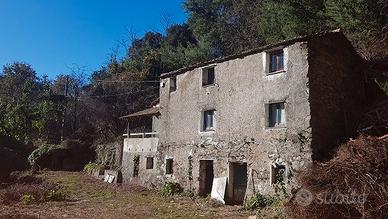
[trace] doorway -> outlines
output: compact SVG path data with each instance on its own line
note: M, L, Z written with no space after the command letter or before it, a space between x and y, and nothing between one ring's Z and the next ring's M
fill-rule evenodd
M213 162L213 160L200 160L199 175L199 196L201 196L205 197L209 194L211 193L214 175Z
M239 205L243 204L245 196L247 185L247 163L237 162L232 162L230 163L229 164L229 180L227 190L227 198L228 204L230 204L235 205L233 204Z

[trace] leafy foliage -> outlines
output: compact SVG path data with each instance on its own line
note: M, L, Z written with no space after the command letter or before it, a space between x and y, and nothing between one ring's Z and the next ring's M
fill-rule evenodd
M251 210L259 208L264 208L272 205L280 201L280 197L278 196L265 195L258 193L256 193L244 202L244 209L249 210Z
M46 78L39 79L31 66L25 63L16 62L9 65L5 65L0 76L0 85L1 89L0 94L0 107L2 115L0 119L0 134L14 137L15 139L27 142L36 140L40 138L46 138L49 131L49 124L58 120L58 104L54 102L50 99L49 92L50 83Z
M22 203L25 205L29 205L35 201L35 199L33 195L27 194L23 194L21 198Z
M185 190L179 194L183 197L187 197L191 198L195 197L195 194L193 190Z
M69 198L69 194L68 193L64 188L60 187L49 191L47 194L47 200L50 201L64 201L68 199Z
M39 159L50 152L51 151L55 149L61 148L61 146L59 145L55 145L46 144L42 145L36 149L29 155L28 160L31 165L32 166L34 167Z
M292 38L301 35L309 34L323 30L326 27L323 16L323 0L307 0L299 1L301 0L282 1L264 0L258 8L258 14L257 23L259 35L264 39L264 42L272 42Z
M93 162L89 162L89 163L85 165L84 170L84 172L86 172L90 174L91 173L96 170L100 170L103 169L103 165Z
M353 41L355 45L361 48L377 36L386 35L386 30L388 21L387 10L388 6L386 1L382 0L291 0L287 1L283 0L265 0L261 1L247 0L239 0L235 1L229 0L186 0L184 6L189 15L188 24L197 38L208 37L212 51L219 51L221 55L226 55L238 52L242 50L281 40L291 38L296 36L309 34L324 30L336 28L342 28ZM364 50L369 49L364 46Z
M161 194L164 196L171 196L181 194L183 191L183 189L179 183L172 182L168 182L164 184L161 190Z
M189 44L186 48L180 45L176 47L171 47L167 44L161 47L161 66L167 71L175 70L188 65L198 62L205 61L210 55L208 50L209 46L208 42L201 40L195 45Z
M364 38L372 36L381 33L385 25L387 25L388 19L387 14L384 14L384 7L383 1L369 0L326 0L325 4L327 15L331 20L331 24L334 26L338 26L344 29L353 34L352 35L357 38Z

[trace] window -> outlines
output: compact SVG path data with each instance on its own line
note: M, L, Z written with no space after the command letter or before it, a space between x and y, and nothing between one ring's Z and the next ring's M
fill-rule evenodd
M154 158L152 157L146 157L146 169L153 169L154 163Z
M270 57L269 68L269 73L280 71L284 70L284 53L282 48L281 50L279 50L273 51L269 53Z
M172 92L176 91L177 84L176 83L176 77L172 77L171 79L170 77L170 92Z
M166 159L166 174L173 174L173 159L169 158L171 159Z
M203 68L202 73L202 86L204 86L213 85L215 82L215 67L210 67L206 68Z
M281 126L285 125L285 113L284 102L280 103L272 103L267 105L267 113L268 111L267 118L267 126L270 127L274 127Z
M276 166L272 166L272 171L271 169L272 177L272 184L281 184L285 182L286 176L286 167L283 165L274 165Z
M214 116L215 110L208 110L203 112L202 125L202 131L209 131L214 130Z

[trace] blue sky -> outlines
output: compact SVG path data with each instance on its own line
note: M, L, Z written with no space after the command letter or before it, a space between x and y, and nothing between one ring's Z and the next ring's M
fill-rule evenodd
M88 73L98 69L107 62L110 53L120 45L119 41L128 39L128 29L135 33L139 38L148 30L163 32L164 28L162 17L167 17L171 23L183 23L186 19L186 15L182 7L182 0L149 0L145 1L125 0L0 0L0 66L17 61L23 61L31 64L39 76L48 75L51 80L61 73L69 73L71 67L80 67ZM121 54L125 53L124 48L120 49Z

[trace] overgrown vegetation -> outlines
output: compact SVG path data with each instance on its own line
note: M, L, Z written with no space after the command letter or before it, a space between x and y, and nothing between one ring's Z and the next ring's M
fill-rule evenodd
M247 210L251 210L260 208L264 208L272 205L280 201L281 200L280 196L276 195L264 195L259 193L255 193L255 194L245 201L243 207Z
M0 135L0 153L1 157L0 162L0 183L7 179L9 174L13 171L22 170L29 168L28 156L31 151L30 147L10 137Z
M181 195L179 196L193 198L195 197L195 195L194 191L190 190L185 190L179 194Z
M111 142L103 144L98 144L95 149L96 153L96 160L95 162L100 164L108 168L113 169L118 168L119 164L118 165L116 161L117 159L117 149L121 146L122 142L122 138L118 138L120 139L115 141L116 142Z
M256 212L256 215L260 218L277 218L279 219L284 218L288 218L285 211L285 204L287 203L288 199L286 195L282 193L271 195L265 195L257 193L244 202L243 209L252 211Z
M182 194L184 190L183 189L179 183L171 182L166 182L163 186L161 190L161 194L164 196L170 196Z
M62 106L57 102L50 99L50 82L45 78L38 78L35 72L30 65L20 62L4 65L2 73L0 73L0 115L0 135L10 136L24 143L40 140L49 140L48 138L51 128L55 128L55 124L59 119Z
M184 190L184 189L179 183L171 182L166 182L161 189L160 192L161 195L166 197L178 195L178 196L185 197L194 198L195 196L195 195L194 191L190 190Z
M47 200L52 201L64 201L68 199L69 195L67 191L63 188L59 187L61 188L56 188L52 190L49 191L46 197L47 197Z
M0 204L4 205L8 205L20 202L26 205L37 203L47 202L52 201L66 201L69 197L68 191L63 187L60 184L49 182L41 178L33 176L28 173L14 173L9 182L3 185L4 187L0 189Z
M388 164L388 138L379 139L374 137L366 137L362 136L356 140L353 140L341 146L333 159L324 163L314 165L311 170L303 172L299 177L301 186L301 190L296 191L294 198L287 205L288 212L292 217L303 218L388 218L388 208L387 204L388 196L388 180L387 176Z
M84 171L90 174L94 172L95 171L99 171L103 169L104 167L104 166L98 163L94 162L90 162L84 166Z
M28 194L24 194L23 196L22 194L21 200L24 205L28 205L35 201L35 199L33 195Z
M47 171L43 171L34 176L34 177L53 184L57 184L64 188L69 196L67 200L59 202L54 201L46 202L37 202L37 196L34 195L35 199L28 207L23 207L19 196L16 201L9 204L1 204L0 218L36 218L40 217L51 218L61 218L65 216L69 218L213 218L217 217L246 219L252 212L236 211L236 207L221 205L215 207L204 199L197 199L194 201L188 198L177 196L172 196L164 197L154 191L145 189L140 186L132 186L126 187L105 183L86 174L75 172L69 172L59 171L55 172ZM31 174L23 173L25 178L33 179ZM1 187L0 193L2 193L7 188Z
M35 149L30 155L29 154L28 160L31 166L34 167L36 166L38 160L52 151L56 149L62 148L61 147L60 145L44 144Z

